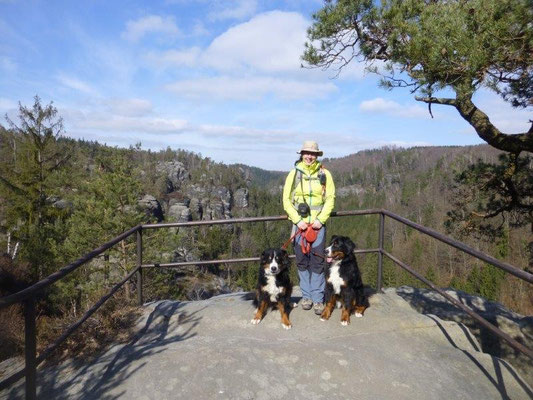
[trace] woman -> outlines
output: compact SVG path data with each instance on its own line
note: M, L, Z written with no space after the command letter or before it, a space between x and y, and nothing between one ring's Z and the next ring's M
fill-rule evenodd
M299 153L300 157L295 163L295 168L290 171L286 179L283 191L283 205L288 217L294 224L292 232L301 231L293 241L302 295L301 305L304 310L314 309L315 313L319 315L323 312L325 281L324 269L325 265L324 253L326 230L324 225L333 210L335 197L335 188L331 173L322 166L316 157L324 155L315 141L305 141ZM308 232L309 226L315 232Z

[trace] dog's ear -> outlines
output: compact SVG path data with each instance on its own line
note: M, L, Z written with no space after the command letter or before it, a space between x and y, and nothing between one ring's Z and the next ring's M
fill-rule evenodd
M285 267L289 267L291 262L287 251L283 249L281 249L280 254L280 258L281 256L282 263Z
M260 263L263 264L264 264L269 261L268 260L270 252L270 249L265 249L267 250L264 250L261 256Z
M346 237L345 240L344 244L346 249L346 254L351 254L355 250L356 246L354 242L349 238Z

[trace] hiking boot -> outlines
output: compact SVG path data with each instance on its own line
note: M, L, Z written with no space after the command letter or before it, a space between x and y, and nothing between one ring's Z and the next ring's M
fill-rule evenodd
M324 309L324 304L322 303L314 303L314 310L315 314L320 315L321 315Z
M305 298L301 300L301 305L303 310L310 310L312 308L313 304L312 300L310 299Z

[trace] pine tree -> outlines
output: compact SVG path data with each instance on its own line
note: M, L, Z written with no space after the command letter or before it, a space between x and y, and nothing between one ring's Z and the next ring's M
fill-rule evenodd
M75 202L75 211L69 221L69 234L65 244L65 254L74 259L110 240L125 231L147 220L146 215L138 207L138 200L142 193L138 171L134 166L132 159L134 150L126 150L110 149L103 152L98 161L98 169L95 177L82 185L82 192ZM109 251L109 255L119 269L121 276L127 273L135 266L135 243L134 238L130 238L115 246ZM126 284L126 293L129 298L129 286Z
M22 260L30 263L32 271L30 279L37 280L54 271L57 267L54 262L57 249L64 238L64 222L69 212L69 208L60 208L53 204L61 197L61 173L69 159L69 154L58 139L63 132L63 123L52 103L42 107L40 97L35 96L31 109L19 104L18 124L6 117L9 126L9 130L3 130L1 144L4 155L6 146L12 149L12 156L0 164L0 192L5 201L6 225L11 234L13 242L19 242L19 253Z

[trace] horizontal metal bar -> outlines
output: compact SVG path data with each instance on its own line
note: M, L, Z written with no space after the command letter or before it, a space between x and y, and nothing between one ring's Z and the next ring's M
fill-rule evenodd
M142 229L154 229L174 227L189 227L196 226L215 225L239 223L258 222L288 220L287 215L281 215L279 216L253 217L227 219L181 222L169 223L147 224L142 225ZM381 213L382 209L371 209L369 210L362 210L344 211L332 212L330 216L334 217L347 216L364 215L375 214Z
M105 251L119 242L125 239L140 229L140 225L138 225L111 240L89 253L70 264L62 268L56 272L50 275L46 278L23 290L11 295L0 298L0 309L15 303L20 302L44 289L75 270L82 265Z
M356 254L376 253L379 253L380 251L380 249L379 248L375 248L373 249L357 249L353 251Z
M37 358L37 366L43 361L69 336L84 322L95 312L112 296L129 280L133 277L133 276L141 267L137 267L132 271L124 278L118 283L105 295L86 312L78 321L73 324L53 343L46 348Z
M170 268L186 266L202 265L223 264L230 264L250 262L256 262L260 260L260 257L248 257L250 258L227 259L210 260L194 261L185 262L167 263L163 263L143 264L140 268ZM361 249L359 250L354 250L354 253L358 254L373 253L378 253L380 249ZM291 259L295 258L295 255L288 255Z
M260 257L248 257L250 258L228 259L213 260L197 261L181 262L171 263L162 263L144 264L140 267L145 268L170 268L188 266L202 265L223 264L231 264L249 262L256 262L260 260ZM289 258L294 258L294 255L290 255Z
M423 282L444 297L453 304L464 311L483 326L499 337L508 342L510 346L526 355L532 359L533 359L533 350L526 347L498 328L454 298L440 288L435 285L420 274L412 269L413 268L404 263L383 249L383 254L386 256L398 265Z
M411 227L432 237L460 250L492 265L504 270L517 277L530 283L533 283L533 274L517 268L507 263L503 262L470 247L462 243L448 237L430 228L425 227L393 213L383 209L383 213L391 218Z
M370 209L366 210L360 210L340 211L332 212L331 215L333 217L352 216L367 215L379 214L383 212L383 210L381 209Z

